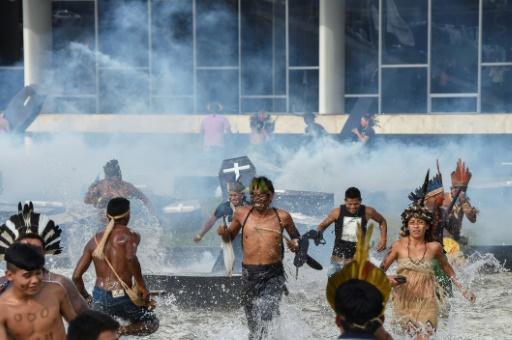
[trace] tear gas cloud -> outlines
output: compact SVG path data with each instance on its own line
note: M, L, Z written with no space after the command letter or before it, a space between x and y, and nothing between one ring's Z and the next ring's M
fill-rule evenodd
M345 188L357 185L362 191L364 202L375 207L388 218L390 231L395 236L399 228L399 214L408 204L407 193L421 185L427 168L434 172L437 158L440 163L446 190L450 184L450 174L459 156L467 163L473 174L468 195L481 212L476 225L465 222L464 228L475 239L483 243L512 243L512 235L507 204L510 198L510 189L506 189L506 181L511 179L512 170L501 166L499 162L512 160L507 145L496 143L491 147L482 139L473 138L429 146L407 145L380 139L377 148L370 152L360 146L339 144L330 140L321 140L306 146L297 146L296 139L276 136L270 146L274 152L262 154L249 153L260 175L269 175L279 189L288 189L333 192L337 202L342 202ZM96 93L94 64L98 65L100 87L106 90L100 99L100 113L190 112L190 103L183 99L192 93L191 65L193 58L190 43L183 37L191 23L183 21L183 14L190 10L183 2L160 1L157 14L172 19L162 22L155 20L151 30L162 29L163 22L173 28L181 27L182 31L167 36L165 41L147 41L147 31L139 29L147 19L140 3L132 2L113 7L108 24L102 25L98 51L88 36L60 44L61 48L52 54L54 68L49 71L43 89L51 96L42 112L87 112L88 107L95 111L95 104L85 104L81 101L57 101L55 96L82 93ZM222 157L215 158L202 152L200 138L187 136L85 136L57 134L50 136L36 137L30 145L23 145L17 137L1 136L0 141L1 158L0 167L3 177L2 201L13 202L20 200L56 200L66 202L82 201L87 188L102 172L102 165L111 158L119 159L124 179L138 185L144 185L143 190L161 195L172 195L172 181L180 175L216 176ZM228 84L221 83L212 72L198 87L198 109L210 100L220 100L232 96L226 89ZM234 13L229 9L218 5L212 7L202 20L203 35L208 26L232 21ZM234 135L228 138L229 149L223 157L233 157L247 154L248 137ZM228 31L225 37L219 36L223 30L210 32L212 41L222 41L224 54L237 57L238 46L228 44L233 41ZM266 73L267 60L252 58L251 67L262 65L258 73ZM256 80L250 83L256 93L265 86ZM59 32L54 30L54 39L63 39ZM502 187L491 189L492 183L500 183ZM151 81L148 67L139 65L152 65ZM169 96L168 100L161 100L160 95ZM151 55L147 52L150 44L153 48ZM270 43L261 49L272 49Z
M425 147L382 142L379 148L369 153L359 146L338 144L331 141L319 141L318 143L297 149L284 143L279 145L280 154L277 163L269 162L266 156L250 154L259 174L270 174L277 188L284 189L330 192L335 193L335 202L342 202L345 189L351 185L361 188L364 202L375 207L388 218L391 235L396 235L400 224L399 215L408 204L407 193L421 185L427 168L435 172L435 161L439 159L446 191L450 184L450 172L454 169L456 160L459 156L466 162L473 174L468 194L472 202L481 211L477 223L473 225L465 221L464 229L473 237L484 243L511 243L512 233L508 227L510 191L506 184L512 171L503 171L500 161L505 159L491 155L485 158L487 146L471 143L447 144L436 147ZM29 146L23 146L5 137L1 138L3 186L2 201L13 202L20 200L54 200L66 202L81 201L89 185L98 177L103 177L102 165L111 158L119 159L124 179L141 186L145 192L172 196L173 182L176 176L216 176L221 158L212 160L201 152L199 145L177 140L171 145L162 141L145 142L138 139L111 140L100 147L93 145L84 137L57 135L48 140L38 141ZM237 156L245 153L243 147L226 156ZM492 188L493 184L501 187Z

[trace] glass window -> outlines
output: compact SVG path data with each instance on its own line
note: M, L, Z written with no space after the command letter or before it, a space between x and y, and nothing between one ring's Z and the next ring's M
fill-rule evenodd
M124 66L148 67L148 9L147 0L98 0L99 24L99 47L102 52L115 60L110 61L104 58L105 67Z
M287 112L286 107L286 99L282 98L244 98L242 102L242 113L250 113L262 111L267 112L271 112L282 113Z
M197 64L200 66L238 66L238 0L196 0L196 27L197 49Z
M153 94L166 96L175 95L189 95L193 94L193 32L192 0L176 1L166 1L158 0L152 2L152 75L152 88Z
M254 0L246 0L242 3L242 21L241 25L242 43L242 95L262 95L285 94L286 90L286 62L285 47L286 43L285 28L285 3L281 0L268 1Z
M512 15L512 1L502 0L483 0L482 46L482 62L512 62L512 57L512 29L511 21Z
M96 113L96 98L82 97L49 97L45 103L45 107L49 112L56 113Z
M148 88L149 82L147 71L142 71L138 69L115 70L111 69L101 69L99 78L100 84L100 113L135 113L139 114L148 112L149 90Z
M427 110L427 68L384 68L382 71L382 113L425 113Z
M432 0L432 17L431 74L432 78L431 87L431 93L472 93L477 91L478 57L478 0Z
M238 77L239 75L237 70L197 70L197 113L205 113L208 102L220 102L224 108L224 113L239 113L239 98Z
M432 112L439 112L443 113L452 112L460 113L461 112L477 112L477 98L432 98Z
M292 0L288 1L289 11L289 66L318 66L319 62L319 0L308 0L296 1Z
M12 98L24 87L24 69L10 69L6 68L4 69L0 69L0 112L4 111L7 106Z
M378 93L378 0L363 1L359 0L348 0L346 3L346 46L345 51L346 55L345 78L345 90L347 94L365 94Z
M194 114L194 97L153 97L151 105L151 112L157 114Z
M490 113L497 112L512 112L512 101L509 99L512 98L512 66L496 66L494 67L482 67L482 79L481 102L481 111Z
M427 63L427 27L428 5L427 0L384 0L382 10L383 18L382 27L383 59L383 64L422 64Z
M319 85L318 70L291 70L289 76L289 97L290 104L289 112L317 112L319 103L318 101Z
M22 0L16 1L0 1L0 32L3 32L0 35L0 66L9 66L23 62L23 43L22 20L22 10L21 6Z
M374 114L378 113L378 98L368 97L362 97L352 98L345 98L345 112L348 114L358 114L369 113Z
M94 2L86 1L60 1L52 3L52 39L53 49L52 62L55 70L54 75L56 79L54 79L52 92L67 94L96 94L96 88L95 27L95 15Z

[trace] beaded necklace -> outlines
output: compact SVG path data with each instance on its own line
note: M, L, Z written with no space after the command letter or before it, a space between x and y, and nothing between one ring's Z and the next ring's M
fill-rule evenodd
M408 257L411 262L416 265L418 265L423 262L427 251L427 246L425 241L425 247L423 255L421 258L421 259L414 261L410 256L410 249L409 251L410 245L410 236L408 236L408 246L407 244Z

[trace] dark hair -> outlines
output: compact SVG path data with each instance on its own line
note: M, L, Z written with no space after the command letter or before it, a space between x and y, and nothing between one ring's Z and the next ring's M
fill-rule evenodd
M361 200L361 194L359 189L355 187L349 187L345 192L345 198L352 199L357 199Z
M7 264L7 269L14 271L18 268L23 270L30 271L38 270L43 268L45 263L44 255L35 247L27 244L13 243L7 250L5 254L5 260Z
M114 217L119 216L129 211L130 209L130 201L127 199L123 197L115 197L108 202L107 207L107 214Z
M376 125L375 118L375 114L367 113L363 113L361 116L361 118L363 118L367 120L370 127L372 127Z
M109 315L102 312L92 310L88 310L81 313L73 320L69 323L67 340L96 340L103 331L117 331L121 325Z
M380 315L383 309L383 296L377 288L364 280L351 279L338 287L336 291L335 300L336 313L344 317L345 321L343 327L352 330L356 330L372 333L382 324L377 320L371 321ZM354 324L360 327L353 327Z
M274 192L274 187L272 181L267 178L268 177L261 176L259 177L254 177L251 182L250 186L250 190L251 194L254 190L258 189L263 193L267 193L269 192L273 194Z
M118 162L116 159L112 159L104 165L103 169L104 169L105 176L109 178L116 177L121 179L122 175L120 167Z
M434 219L434 214L426 207L418 204L414 203L401 213L402 225L400 231L400 236L404 237L409 236L410 233L408 227L409 220L414 217L422 220L426 223L428 227L425 232L425 241L430 242L434 241L432 226Z

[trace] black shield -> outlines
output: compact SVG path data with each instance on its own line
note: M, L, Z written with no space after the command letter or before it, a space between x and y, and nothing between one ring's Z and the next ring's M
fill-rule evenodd
M253 164L247 156L239 157L228 159L223 160L221 167L219 171L219 180L223 195L226 200L228 196L227 187L227 183L230 182L240 181L246 188L249 187L251 181L256 174L256 170Z

